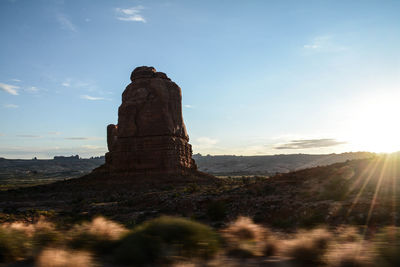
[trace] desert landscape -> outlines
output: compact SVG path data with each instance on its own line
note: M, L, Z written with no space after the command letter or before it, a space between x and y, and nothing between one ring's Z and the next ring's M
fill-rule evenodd
M0 52L8 66L0 66L1 119L0 138L0 266L21 267L226 266L260 266L283 267L310 266L343 267L400 266L400 152L398 114L398 64L397 47L399 30L397 16L400 6L396 1L262 2L191 3L180 1L135 1L95 2L5 0L0 3L1 24L0 31L6 38L0 45Z

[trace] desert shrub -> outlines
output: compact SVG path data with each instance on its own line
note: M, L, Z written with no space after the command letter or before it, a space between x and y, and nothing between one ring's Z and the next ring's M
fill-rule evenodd
M184 192L190 193L194 193L199 191L200 189L200 188L197 184L193 183L189 184L188 185L188 186L184 188Z
M23 259L29 255L30 251L31 244L30 243L30 239L25 232L11 228L7 227L0 227L0 262L10 262L18 260Z
M325 254L332 237L331 233L323 228L319 228L311 231L298 233L294 239L287 241L286 255L293 259L295 262L301 265L304 264L310 264L314 265L323 263Z
M378 254L381 267L382 266L400 266L400 231L398 227L385 227L376 237L374 241Z
M239 217L235 221L228 225L228 227L222 230L224 238L232 242L247 240L253 240L255 241L262 240L266 231L263 227L259 225L254 223L250 218L246 217Z
M265 242L262 249L262 255L269 257L272 256L277 255L280 249L280 240L277 239L273 237L269 237Z
M91 254L87 252L81 251L72 251L68 250L58 249L49 248L42 251L36 260L36 266L41 267L89 267L94 266L93 260Z
M221 221L225 219L227 212L226 203L223 201L214 201L210 203L207 208L207 216L213 221Z
M114 252L115 260L120 263L129 264L140 264L151 263L170 260L174 257L196 257L207 258L212 256L219 250L219 241L218 236L210 227L196 222L181 218L164 216L159 218L148 221L137 227L130 233L125 236L119 243Z
M342 226L337 229L336 228L336 232L335 239L339 242L345 243L350 242L355 242L360 241L362 240L362 236L360 235L358 230L356 227L350 226Z
M63 234L56 230L54 225L52 223L44 221L45 220L39 220L37 223L33 224L34 229L32 235L32 242L34 254L35 254L40 250L51 245L57 245L62 243L63 239Z
M325 186L324 190L323 191L320 195L321 200L322 199L343 200L348 193L349 188L348 181L340 176L338 177L331 177L330 179Z
M364 244L364 246L358 243L343 243L338 246L330 250L327 254L327 261L329 267L370 267L374 266L373 262L374 262L372 250L371 252L368 248L368 245Z
M261 253L263 243L268 231L260 225L254 223L250 218L246 217L240 217L230 224L224 229L221 232L225 240L229 255L235 255L239 257L248 257L257 255Z
M328 210L324 208L318 208L314 209L308 209L306 213L299 218L299 225L302 227L307 228L311 228L315 227L324 223Z
M128 230L121 225L115 222L106 219L102 217L98 217L89 222L83 223L72 228L68 233L68 246L74 249L82 249L91 250L100 253L108 252L114 244L114 242L121 238Z

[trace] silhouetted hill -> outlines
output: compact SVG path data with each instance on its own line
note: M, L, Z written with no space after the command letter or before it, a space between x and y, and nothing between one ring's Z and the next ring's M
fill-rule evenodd
M206 172L215 175L272 175L276 173L285 173L301 169L319 166L323 166L339 162L344 162L348 160L368 158L375 156L375 153L365 152L347 152L349 153L333 154L321 154L317 155L303 154L275 155L261 156L235 156L231 155L215 156L195 154L193 157L198 165L200 171Z
M400 166L400 154L380 155L368 159L353 160L320 167L315 167L269 177L215 178L211 176L206 179L164 179L168 177L123 177L119 178L93 175L47 185L0 192L0 207L4 207L0 220L8 220L8 218L18 218L51 212L59 215L63 218L91 217L101 214L122 222L134 221L138 222L164 214L185 216L211 222L229 221L240 215L250 216L255 220L276 227L300 227L322 224L336 225L346 223L364 225L400 225L400 220L397 215L400 210L400 185L397 180Z
M272 175L311 167L327 165L338 162L343 162L347 160L367 158L373 157L376 154L367 152L350 152L350 153L319 155L300 154L282 155L258 156L204 156L197 154L193 156L198 166L199 170L208 173L215 175ZM76 155L69 157L57 156L52 160L40 160L36 159L30 160L8 159L0 158L0 184L4 186L12 184L17 185L29 185L79 177L87 174L104 163L104 157L99 157L87 159L83 159Z
M74 178L82 176L90 172L95 168L104 163L104 157L98 157L87 159L82 159L77 155L75 156L67 157L57 156L50 160L42 160L34 159L30 160L12 159L8 159L0 158L0 185L4 187L10 185L26 185L49 182L59 180Z

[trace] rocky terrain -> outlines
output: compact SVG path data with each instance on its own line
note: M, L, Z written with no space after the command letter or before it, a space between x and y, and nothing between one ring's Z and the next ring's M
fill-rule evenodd
M289 155L251 156L203 156L199 154L192 155L200 171L206 172L218 176L270 176L276 173L284 173L310 167L322 166L354 159L372 158L375 154L366 152L354 152L349 153L322 155L295 154ZM100 157L88 159L78 159L75 157L66 157L53 160L15 160L0 158L0 185L4 189L30 185L47 183L66 179L75 178L85 175L101 165L105 163L105 157Z
M195 154L193 157L197 164L200 171L206 172L215 175L233 175L273 175L277 173L286 173L292 171L313 167L329 165L334 163L343 162L348 160L370 158L375 156L375 153L365 152L347 152L349 153L333 154L313 154L292 154L252 156L238 156L232 155L210 156L212 155L203 156L200 154Z
M381 156L370 159L349 161L322 167L317 167L274 176L269 178L252 178L244 177L240 179L220 178L200 179L196 176L184 178L180 180L175 177L163 177L163 183L153 182L144 177L142 183L133 183L128 179L119 178L110 181L109 177L91 176L40 186L0 192L1 221L24 219L30 220L41 213L52 214L56 220L79 220L101 214L121 222L134 224L164 214L190 217L213 224L231 220L240 215L248 216L259 222L275 227L295 227L316 225L321 223L334 225L343 223L356 224L399 224L398 210L399 206L398 190L400 186L395 180L398 176L399 156Z
M70 157L53 157L55 158L50 160L35 159L31 160L9 159L0 158L0 188L5 189L23 186L29 186L57 181L67 179L79 177L91 172L95 168L104 163L104 157L99 157L87 159L83 159L78 156L72 156Z

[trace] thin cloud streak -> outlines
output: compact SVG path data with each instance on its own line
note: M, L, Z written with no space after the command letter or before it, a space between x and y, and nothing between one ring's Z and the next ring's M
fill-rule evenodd
M48 132L49 135L59 135L62 133L60 132L54 131L56 132Z
M57 20L59 23L62 29L68 30L73 32L77 32L77 28L76 27L70 20L66 15L62 14L58 14L57 16Z
M83 100L84 99L92 101L105 100L105 98L101 97L95 97L87 95L82 95L80 96Z
M24 134L19 134L21 135L16 135L17 137L26 138L38 138L42 137L38 135Z
M91 138L85 137L67 137L63 139L67 140L88 140Z
M348 142L342 142L335 139L309 139L307 140L293 140L288 143L277 146L275 149L283 150L286 149L302 149L319 148L335 146L343 144L345 144Z
M101 140L104 138L98 137L66 137L63 139L68 140L77 140L75 141L84 140Z
M19 86L9 85L11 84L0 83L0 89L3 91L8 93L12 95L18 95L18 91L16 90L20 87Z
M218 139L214 139L209 137L199 137L194 140L193 145L197 150L200 150L214 148L214 147L219 141Z
M13 109L17 108L20 106L13 104L7 104L3 105L4 108L8 108Z
M26 90L30 92L38 92L39 90L37 87L33 86L30 87L26 89Z
M344 51L348 49L347 47L342 45L338 45L334 40L333 36L331 35L322 35L320 36L314 37L310 43L303 45L303 48L309 51L320 52L337 52Z
M121 8L117 8L115 9L117 13L118 14L117 19L121 21L130 21L146 23L146 20L141 13L141 9L142 10L145 8L142 6L139 6L135 7L127 8L125 9Z

